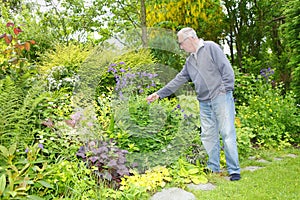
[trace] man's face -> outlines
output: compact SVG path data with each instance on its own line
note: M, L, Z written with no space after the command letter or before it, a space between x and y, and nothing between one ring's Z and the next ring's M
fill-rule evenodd
M192 53L194 49L193 45L192 44L192 38L190 37L186 37L185 39L183 35L179 35L178 38L178 42L180 49L182 49L187 52L190 53Z

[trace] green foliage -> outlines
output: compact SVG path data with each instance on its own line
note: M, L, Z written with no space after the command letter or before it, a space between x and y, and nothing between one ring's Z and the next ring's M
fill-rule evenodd
M297 69L296 67L292 73L293 80L292 83L292 88L295 94L295 98L297 99L297 103L299 106L300 102L300 77L299 79L300 75L300 68L298 65Z
M0 37L0 43L4 43L3 44L0 49L1 52L0 57L0 79L1 79L8 75L12 77L16 80L23 76L29 76L26 74L31 72L29 71L31 70L27 61L26 54L25 52L28 52L33 44L35 44L35 40L30 40L23 42L21 42L18 35L24 31L21 28L16 26L13 22L8 22L6 25L6 29L4 33Z
M181 119L180 111L175 111L176 101L170 102L166 100L163 100L158 103L154 103L150 105L145 101L145 95L140 97L132 98L131 99L126 106L127 108L123 106L118 107L116 111L123 110L122 115L121 113L115 116L115 125L116 129L114 133L110 134L110 138L116 138L116 140L121 147L129 150L130 151L145 152L149 152L157 150L163 148L173 140L178 129L178 124ZM159 143L156 141L160 141Z
M246 126L242 126L241 123L240 119L237 117L236 116L235 123L236 131L238 148L240 157L243 158L248 158L248 156L252 151L252 149L255 144L252 143L253 139L254 137L255 139L255 135L253 131L253 128Z
M47 182L45 178L49 173L47 161L42 159L40 156L40 152L44 147L40 144L36 144L30 147L25 150L26 155L21 155L25 153L17 154L17 147L16 143L13 143L8 150L5 146L0 146L0 161L1 165L0 170L0 195L1 199L18 199L22 198L29 197L30 191L31 190L39 191L41 193L46 192L48 188L52 188L52 185ZM35 197L31 196L33 198Z
M73 108L70 104L70 98L69 94L64 94L61 92L56 92L52 93L44 91L44 87L42 82L38 85L36 84L27 91L22 90L19 85L13 82L9 77L0 81L0 91L1 95L0 100L1 105L0 116L0 140L2 144L9 144L12 142L18 142L19 146L24 146L25 144L29 144L33 142L40 131L43 132L43 122L49 119L56 120L56 119L61 120L66 118L71 113Z
M24 99L24 92L12 80L8 77L5 79L0 80L0 94L1 92L0 101L1 106L0 115L0 132L1 138L0 140L2 144L8 144L15 141L30 141L33 139L28 135L24 136L22 133L30 130L30 124L23 122L31 120L27 118L26 113L22 113L20 112L22 108Z
M173 177L172 183L176 183L174 184L179 185L182 187L187 184L190 183L198 184L203 183L207 183L208 181L204 172L204 167L198 161L196 164L192 164L186 161L187 160L183 158L179 158L177 162L173 165L171 166L172 168L170 172L172 179Z
M159 189L164 188L167 183L171 181L172 181L172 177L170 175L169 171L166 167L160 166L156 166L156 167L146 170L143 174L139 174L137 171L131 170L132 175L128 176L124 176L124 178L122 178L120 190L126 191L136 187L141 189L141 191L155 192Z
M69 72L69 73L76 72L77 72L78 69L88 56L90 52L88 47L84 47L79 45L71 44L66 45L62 44L57 44L54 48L54 50L48 52L44 54L43 53L42 60L43 60L42 64L40 68L40 73L43 74L49 71L54 67L58 66L62 66L66 67Z
M234 94L235 102L237 106L237 109L239 108L238 106L244 104L248 105L249 100L256 94L257 90L256 84L257 80L256 77L253 73L249 73L245 74L243 73L235 67L234 66L235 76L235 87Z
M292 81L291 85L293 90L297 96L297 102L299 105L300 101L300 67L300 50L299 34L300 28L299 10L300 5L299 1L295 0L291 0L285 4L285 8L284 15L286 16L284 25L283 23L280 28L282 29L283 35L284 40L287 47L287 51L289 56L289 61L288 66L293 69L292 76Z
M80 199L84 197L89 198L95 198L95 194L90 191L97 189L97 185L96 180L93 175L92 170L87 167L85 162L74 160L70 161L66 160L61 160L51 166L51 174L47 175L47 180L53 187L47 190L44 196L48 199L58 198L62 198L67 199L67 198L74 199Z
M120 55L113 59L112 63L124 63L127 69L131 68L130 69L135 72L142 71L148 71L152 72L153 69L151 67L156 61L152 54L151 55L151 50L142 48L138 50L125 52L124 54ZM119 67L125 67L121 65L120 65ZM117 69L119 69L118 66Z
M289 145L293 142L299 143L298 128L299 130L299 115L298 109L295 105L295 101L293 93L287 93L284 97L280 95L282 90L280 87L271 88L273 87L269 84L264 83L261 79L255 85L257 89L255 94L252 95L248 102L248 106L246 103L237 107L238 112L237 116L240 120L240 124L238 127L249 133L249 137L253 145L256 145L268 147L275 147L282 148ZM243 140L244 135L240 135L240 139L243 141L242 145L247 145L242 148L249 146L249 142L244 138Z

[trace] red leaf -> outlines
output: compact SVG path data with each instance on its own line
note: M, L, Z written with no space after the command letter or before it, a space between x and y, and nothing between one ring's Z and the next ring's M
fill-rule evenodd
M10 22L9 21L6 25L6 27L11 27L9 26L13 27L14 25L14 23Z
M18 27L19 28L14 28L13 30L16 35L17 35L21 32L23 31Z

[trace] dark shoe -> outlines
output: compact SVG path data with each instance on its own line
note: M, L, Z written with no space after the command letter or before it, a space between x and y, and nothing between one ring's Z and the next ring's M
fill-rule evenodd
M232 174L230 176L230 181L237 181L241 179L241 178L240 174L236 173Z

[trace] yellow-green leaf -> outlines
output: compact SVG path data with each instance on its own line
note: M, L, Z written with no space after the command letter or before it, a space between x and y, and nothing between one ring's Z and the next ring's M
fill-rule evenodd
M3 156L7 158L9 156L9 152L6 147L5 147L1 145L0 146L0 151L2 152Z
M0 176L0 197L2 195L5 189L6 185L6 178L5 174L2 174L1 178Z
M202 175L197 175L199 176L191 176L191 180L194 184L207 183L208 181L206 177Z
M199 169L197 168L191 168L193 169L189 169L188 172L190 174L195 174L199 173Z
M9 154L12 155L15 153L17 147L16 143L15 143L11 145L9 149Z

